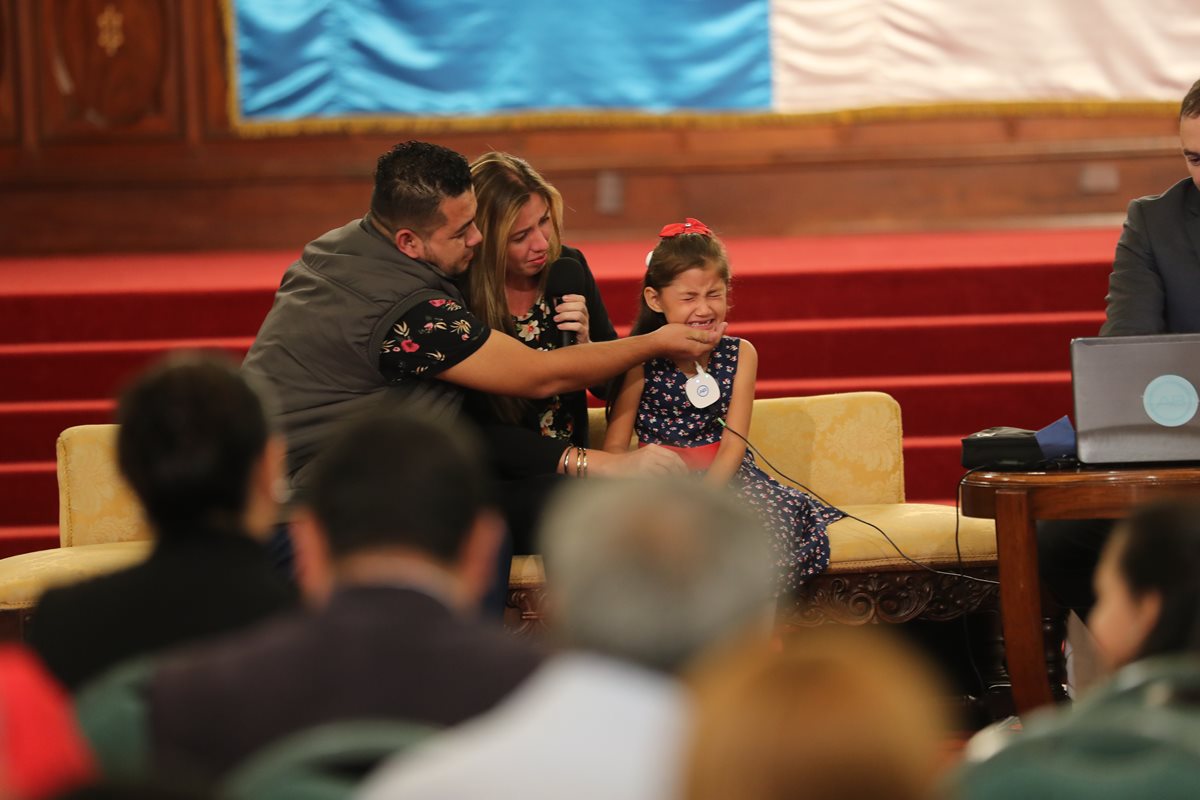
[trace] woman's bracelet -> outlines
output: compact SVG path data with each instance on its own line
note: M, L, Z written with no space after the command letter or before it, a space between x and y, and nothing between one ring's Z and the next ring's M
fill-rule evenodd
M562 472L565 476L569 476L569 460L571 451L574 446L570 444L564 451L561 462Z
M586 448L583 449L582 474L583 479L588 477L588 453Z
M583 477L583 470L584 458L586 458L586 448L578 447L576 448L575 463L575 476L579 478Z

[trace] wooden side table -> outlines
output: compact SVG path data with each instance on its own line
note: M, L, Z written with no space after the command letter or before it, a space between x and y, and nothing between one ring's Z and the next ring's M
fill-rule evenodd
M1035 472L980 471L967 476L962 485L962 510L965 516L994 519L996 524L1001 610L1008 668L1018 713L1053 702L1043 649L1041 594L1035 528L1035 520L1064 519L1119 518L1127 515L1133 507L1151 501L1200 494L1200 467L1171 465L1160 467L1102 468L1082 466L1055 471Z

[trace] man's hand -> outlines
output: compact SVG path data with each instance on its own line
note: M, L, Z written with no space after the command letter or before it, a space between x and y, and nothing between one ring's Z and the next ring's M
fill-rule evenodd
M678 454L664 448L652 445L625 452L613 453L589 448L589 473L594 475L609 476L624 476L644 474L661 475L687 473L687 467Z
M712 350L726 330L728 324L723 322L711 330L696 328L677 323L667 324L660 328L651 335L658 337L660 344L660 355L678 362L694 361Z

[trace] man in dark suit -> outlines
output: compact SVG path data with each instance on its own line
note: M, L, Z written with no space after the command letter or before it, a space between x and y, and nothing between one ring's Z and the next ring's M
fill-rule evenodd
M1200 79L1191 86L1180 107L1180 136L1183 154L1190 175L1161 194L1131 200L1116 252L1107 295L1106 320L1099 335L1118 336L1200 332L1200 175ZM1039 563L1043 581L1060 604L1085 617L1094 603L1092 576L1102 548L1112 527L1112 520L1045 521L1038 526Z
M1183 99L1180 114L1180 135L1183 154L1190 176L1159 195L1135 199L1129 205L1123 232L1117 247L1107 300L1107 318L1100 334L1106 336L1200 332L1200 187L1200 83L1199 79Z
M197 639L233 631L295 605L295 591L271 569L261 542L269 535L279 509L273 491L283 472L283 441L271 434L261 399L230 362L218 357L182 354L169 359L141 376L122 396L117 410L119 468L140 501L157 541L148 560L129 569L45 593L34 612L30 642L52 673L72 691L119 662Z
M452 725L487 710L530 675L541 659L536 649L497 626L474 619L472 613L490 582L503 532L498 516L490 510L484 460L477 445L458 431L419 417L394 413L360 419L333 441L315 463L303 513L295 526L298 581L319 610L282 619L208 646L172 655L155 669L147 687L150 763L159 771L214 780L258 750L284 736L323 723L364 719L389 719L439 726Z

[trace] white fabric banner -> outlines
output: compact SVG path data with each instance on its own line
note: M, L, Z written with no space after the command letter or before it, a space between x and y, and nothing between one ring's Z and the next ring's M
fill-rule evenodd
M957 103L1099 101L1178 101L1200 74L1200 0L775 0L771 0L774 111L802 113L873 107Z

